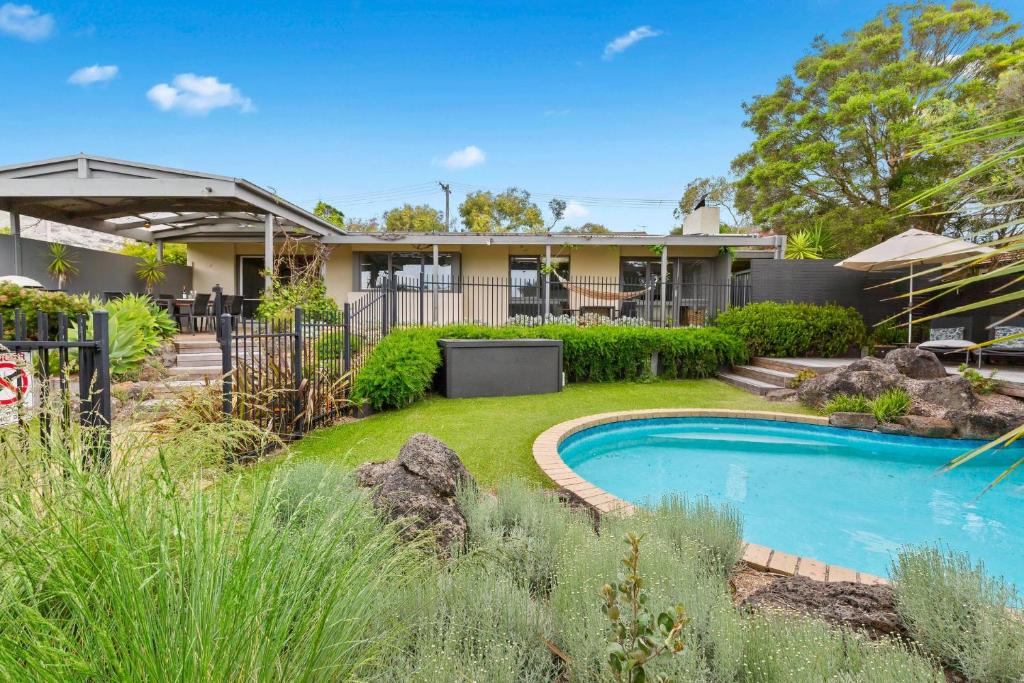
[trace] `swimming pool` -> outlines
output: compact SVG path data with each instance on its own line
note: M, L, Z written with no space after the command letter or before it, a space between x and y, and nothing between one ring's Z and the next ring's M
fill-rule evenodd
M673 492L735 506L743 515L745 540L790 553L887 577L890 558L901 546L938 542L983 561L988 571L1024 587L1024 485L1012 478L979 499L977 494L1024 450L1017 448L982 457L947 474L936 475L936 468L979 442L895 436L812 425L754 419L691 417L630 420L591 427L565 438L558 448L563 462L584 479L633 504L643 504Z

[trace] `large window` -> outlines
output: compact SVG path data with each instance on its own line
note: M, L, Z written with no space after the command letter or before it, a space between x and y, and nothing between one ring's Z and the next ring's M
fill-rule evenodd
M509 300L510 314L518 314L539 315L543 308L543 289L544 277L542 271L544 258L540 256L512 256L509 263L510 296ZM550 282L550 294L551 314L560 314L567 307L568 291L558 278L552 275ZM570 266L568 257L551 257L551 263L555 272L567 281L569 277Z
M419 288L421 274L427 287L433 285L433 258L431 252L357 252L355 256L356 268L356 285L359 290L366 290L380 287L390 279L395 279L399 288ZM453 291L459 276L459 254L441 253L438 260L438 283L440 291Z

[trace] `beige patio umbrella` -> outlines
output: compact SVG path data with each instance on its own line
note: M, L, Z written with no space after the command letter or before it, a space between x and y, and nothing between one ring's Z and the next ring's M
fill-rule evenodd
M965 257L980 255L992 252L991 248L958 239L943 236L917 229L910 229L879 244L869 248L836 264L836 266L860 271L891 270L909 268L908 343L911 342L913 316L914 268L916 264L937 264L953 262Z

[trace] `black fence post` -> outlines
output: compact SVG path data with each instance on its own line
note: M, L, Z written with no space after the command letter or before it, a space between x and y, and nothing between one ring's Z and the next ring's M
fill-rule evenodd
M223 289L221 285L215 284L212 290L214 295L213 307L213 311L215 323L215 331L218 341L220 338L220 324L221 316L224 312L223 308Z
M423 272L421 270L419 281L419 325L423 327L425 320L424 321L425 307L425 277Z
M385 282L382 290L383 296L381 303L382 307L381 317L382 321L382 336L387 336L390 329L390 315L391 305L389 301L390 285L389 283Z
M218 319L217 338L221 348L222 360L222 411L226 414L232 414L232 374L231 329L232 324L231 315L227 313L220 313Z
M345 303L343 307L343 334L344 338L343 343L344 355L343 353L344 372L350 372L352 365L352 357L351 338L352 328L351 303Z
M109 352L109 321L108 312L104 310L93 311L93 337L97 344L96 362L94 371L95 377L94 384L98 406L94 405L94 413L101 431L99 444L98 461L102 463L104 467L109 465L111 453L111 386Z
M303 408L303 342L302 338L303 318L303 309L297 306L294 310L294 325L292 361L293 367L293 434L296 438L304 431Z

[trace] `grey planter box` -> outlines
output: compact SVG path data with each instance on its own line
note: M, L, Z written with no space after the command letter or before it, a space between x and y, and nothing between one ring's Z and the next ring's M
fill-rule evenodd
M439 378L439 389L445 397L456 398L507 396L559 392L562 387L563 369L562 342L558 340L532 339L497 340L459 340L443 339L438 342L441 349L443 363Z

